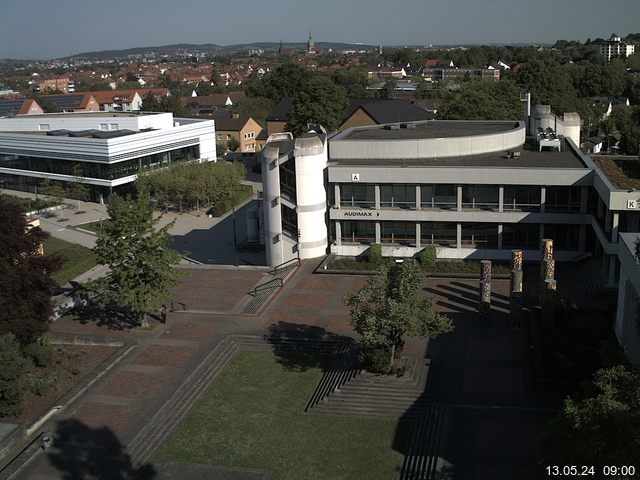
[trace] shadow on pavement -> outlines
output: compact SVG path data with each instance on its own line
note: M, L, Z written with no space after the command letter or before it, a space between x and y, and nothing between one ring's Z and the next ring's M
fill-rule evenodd
M321 327L282 322L270 326L264 339L272 345L274 353L281 364L286 368L293 371L304 371L310 368L326 368L328 360L327 356L335 352L337 348L344 347L355 349L357 343L353 338L346 336L329 332Z
M94 324L99 327L104 327L110 330L122 331L126 330L130 330L139 326L139 317L130 312L118 310L113 310L101 309L94 307L75 308L70 316L73 320L83 325ZM155 316L150 317L155 319Z
M146 464L137 468L133 465L130 457L125 452L125 446L121 444L113 431L106 427L93 428L73 419L59 422L53 437L55 442L47 452L48 460L62 475L65 480L75 480L84 478L109 479L125 479L148 480L155 478L157 473L152 465Z

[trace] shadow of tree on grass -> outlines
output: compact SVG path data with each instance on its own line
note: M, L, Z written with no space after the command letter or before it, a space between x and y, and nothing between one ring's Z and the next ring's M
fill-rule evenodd
M150 480L156 477L156 469L150 464L145 464L137 468L133 464L131 459L113 431L106 427L94 428L72 419L59 422L55 432L53 445L47 452L47 456L50 462L62 475L65 480L74 480L86 478L107 479L121 479Z

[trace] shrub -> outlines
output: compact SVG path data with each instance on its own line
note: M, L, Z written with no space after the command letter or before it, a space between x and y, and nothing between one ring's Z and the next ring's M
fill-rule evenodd
M421 265L422 269L428 272L432 272L436 268L437 250L436 245L429 245L421 251L419 255L419 261Z
M16 415L20 413L22 409L22 401L26 388L24 372L25 372L26 360L23 356L19 346L12 334L5 334L0 336L0 417Z
M360 364L364 369L372 373L387 374L389 370L389 350L383 346L363 346L363 347L358 356Z
M49 393L50 385L47 377L37 377L32 380L31 385L31 389L33 393L39 396L45 396Z
M24 354L28 357L32 359L34 364L38 367L46 367L50 365L53 360L53 354L50 347L36 342L28 345L24 349Z
M382 262L382 248L380 244L375 243L370 246L368 253L368 262L375 265L380 265Z

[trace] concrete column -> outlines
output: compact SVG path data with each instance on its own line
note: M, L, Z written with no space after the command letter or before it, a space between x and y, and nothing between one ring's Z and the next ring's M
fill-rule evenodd
M341 207L340 202L341 194L340 185L335 183L334 188L335 204L335 208L340 209Z
M545 187L541 187L540 197L540 201L541 205L540 206L540 212L543 213L545 212L546 196L546 189Z
M261 160L263 184L263 206L265 226L265 247L267 264L271 266L275 266L284 262L284 243L282 239L282 226L280 196L280 180L278 158L279 150L275 148L269 148L261 151Z
M462 225L461 223L457 223L457 233L456 248L460 249L461 248L462 236Z
M457 187L457 211L462 211L462 187L463 186L459 185Z
M341 232L341 222L339 221L335 221L335 234L336 236L335 241L337 246L341 246L342 245L341 240L342 233Z
M544 230L544 224L540 224L540 240L542 240L543 239L545 235Z
M605 232L610 232L611 230L611 226L612 222L611 217L611 210L607 208L605 215Z
M380 208L380 187L379 185L375 185L374 188L374 205L376 210L379 210Z
M416 248L419 249L421 248L421 226L419 222L416 222L415 226L416 236L416 240L415 245L416 243Z
M615 287L615 276L617 261L617 256L615 255L609 255L609 264L608 279L607 286L610 287Z
M381 227L380 222L376 222L375 225L375 243L381 243Z
M578 249L579 251L584 252L586 247L586 225L580 225L579 228Z
M601 272L604 276L605 275L607 271L608 261L608 256L605 252L604 249L604 245L603 247L603 252L602 259Z
M498 232L498 249L502 249L503 237L503 226L502 224L498 224L497 226Z
M602 217L603 213L603 203L600 197L598 195L597 200L597 217L600 218Z
M498 210L499 212L503 212L504 210L504 186L500 185L502 186L499 186L499 203Z
M416 210L421 210L421 187L420 185L416 185L415 189L416 199Z
M580 213L582 214L586 214L587 212L588 200L588 187L584 186L582 186L580 192Z
M616 243L618 242L619 217L620 214L617 212L613 212L611 216L612 217L612 221L611 226L612 224L611 233L611 242Z

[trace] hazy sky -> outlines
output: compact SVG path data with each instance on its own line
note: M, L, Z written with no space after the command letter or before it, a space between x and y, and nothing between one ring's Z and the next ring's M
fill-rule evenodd
M477 43L551 43L558 39L584 40L588 38L607 37L613 32L623 35L640 31L640 0L474 0L262 0L224 1L220 0L0 0L0 58L55 58L83 52L180 43L212 43L224 45L265 41L305 42L310 29L315 41L359 42L378 45Z

